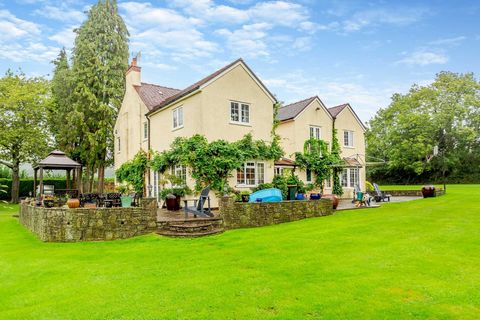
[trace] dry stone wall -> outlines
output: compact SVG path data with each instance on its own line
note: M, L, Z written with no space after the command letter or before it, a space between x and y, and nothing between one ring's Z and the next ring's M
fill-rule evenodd
M27 203L22 203L21 205L19 218L21 223L43 241L52 242L97 241L120 239L124 239L153 232L156 231L156 210L157 212L156 199L142 199L141 207L119 208L94 208L90 209L82 208L73 209L63 208L52 208L36 207Z
M226 228L231 229L249 227L256 227L294 221L312 217L317 217L329 215L333 214L332 201L329 199L275 202L265 203L249 203L235 202L234 197L222 197L220 200L220 217L222 217Z

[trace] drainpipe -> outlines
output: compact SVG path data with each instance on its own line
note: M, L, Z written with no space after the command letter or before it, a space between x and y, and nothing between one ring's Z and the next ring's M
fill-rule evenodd
M149 158L151 157L150 152L150 139L151 135L150 124L150 119L146 114L148 130L147 145L147 157L148 161L152 160ZM147 168L147 173L148 179L147 177L148 185L149 186L151 186L151 173L149 165ZM148 196L149 197L151 197L152 196L150 190ZM149 190L152 188L148 188Z

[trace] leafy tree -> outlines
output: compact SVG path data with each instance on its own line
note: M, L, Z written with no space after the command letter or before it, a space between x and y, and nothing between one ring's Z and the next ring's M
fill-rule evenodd
M125 90L125 72L128 66L128 31L123 20L118 13L116 0L100 0L97 4L91 7L87 19L76 31L75 45L73 51L72 77L73 91L73 97L76 111L73 115L80 125L80 130L82 134L79 147L80 156L87 169L86 175L88 180L87 191L92 188L95 170L98 169L98 191L103 193L104 183L104 168L111 163L113 151L113 127Z
M8 70L4 77L0 79L0 129L0 163L6 166L12 170L12 178L11 201L18 204L19 198L19 186L20 164L24 162L32 162L45 155L47 151L49 142L49 137L46 119L46 111L51 102L49 94L49 82L41 78L28 78L22 73L15 74Z
M370 156L387 160L387 167L374 169L373 173L382 176L399 176L406 180L418 177L440 177L444 171L447 175L466 176L473 173L480 173L479 163L480 139L480 83L475 79L473 74L460 74L448 72L443 72L438 74L434 82L428 86L422 86L414 85L407 94L395 94L389 107L379 110L376 115L370 122L370 128L367 133L367 151ZM440 156L434 157L433 152L434 146L439 146Z

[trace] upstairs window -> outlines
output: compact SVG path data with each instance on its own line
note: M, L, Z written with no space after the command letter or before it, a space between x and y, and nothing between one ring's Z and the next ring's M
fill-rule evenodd
M344 133L344 146L349 147L353 147L353 131L349 131L345 130Z
M120 137L117 137L117 152L120 152L121 150L121 142L120 144L121 140L120 142Z
M143 137L145 140L148 139L148 122L144 122L143 125Z
M173 110L173 129L182 128L183 126L183 107L179 107Z
M319 140L321 139L321 127L315 126L310 126L309 130L310 134L310 138L313 138Z
M249 105L244 103L235 102L231 102L230 109L230 121L236 123L249 124L250 122L250 118Z

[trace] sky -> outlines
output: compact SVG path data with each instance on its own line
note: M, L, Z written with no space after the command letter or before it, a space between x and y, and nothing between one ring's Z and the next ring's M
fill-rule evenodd
M132 56L140 52L139 64L142 68L142 81L182 89L241 56L278 99L286 104L316 95L329 107L349 102L363 121L368 121L378 109L388 106L393 92L406 93L412 84L429 85L439 71L468 72L480 73L480 1L325 1L303 0L296 1L206 0L172 0L168 1L118 1L119 11L126 23L130 34L129 45ZM53 60L64 45L70 53L75 37L74 29L86 19L86 10L97 1L17 0L0 0L0 71L3 75L9 69L16 71L20 69L29 76L51 77Z

